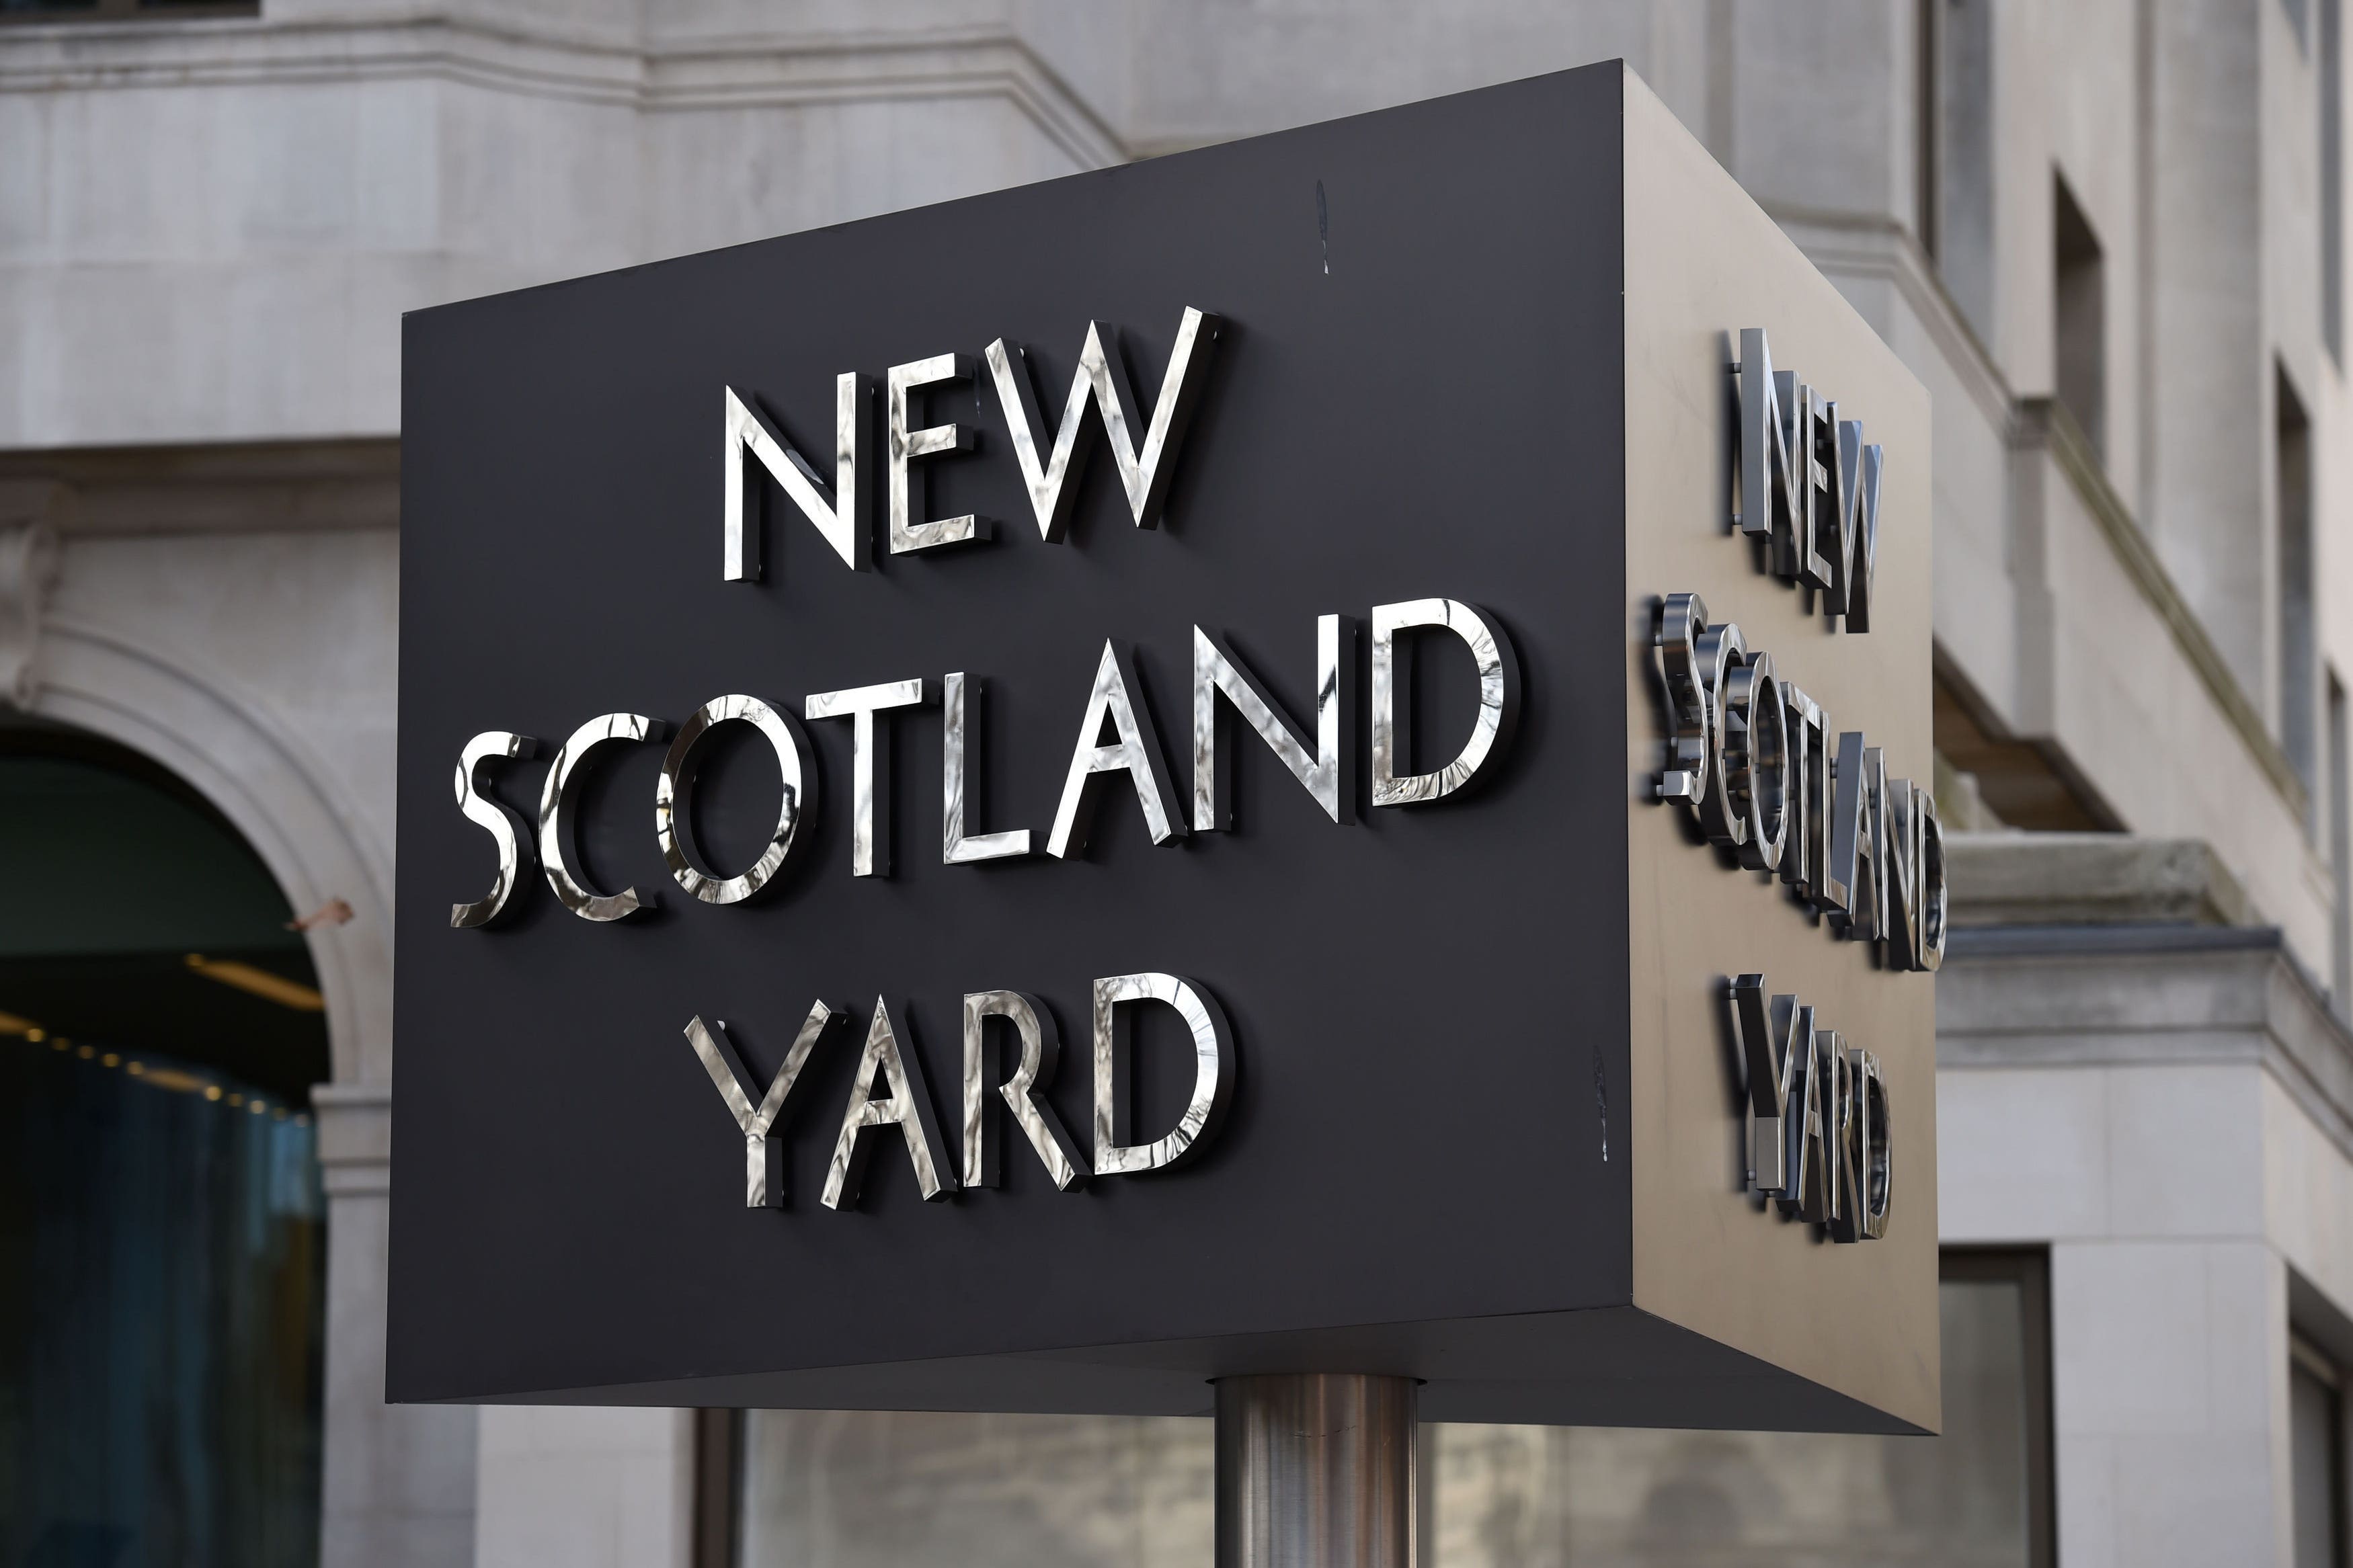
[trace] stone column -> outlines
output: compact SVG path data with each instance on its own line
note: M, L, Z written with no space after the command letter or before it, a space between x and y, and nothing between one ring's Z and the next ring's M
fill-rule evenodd
M477 1413L471 1406L387 1405L384 1398L386 1331L390 1091L386 1084L322 1084L312 1092L327 1213L327 1292L323 1405L322 1568L456 1568L474 1561Z

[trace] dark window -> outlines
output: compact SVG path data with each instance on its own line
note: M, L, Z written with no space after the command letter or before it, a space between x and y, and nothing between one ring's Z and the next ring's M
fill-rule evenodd
M2353 779L2348 779L2348 765L2353 765L2353 733L2349 733L2348 705L2345 687L2332 668L2326 677L2328 782L2328 846L2334 897L2334 915L2331 1000L2339 1018L2353 1022Z
M0 0L0 22L152 19L212 16L252 16L259 14L259 0Z
M2341 1374L2335 1362L2300 1337L2293 1339L2290 1366L2290 1421L2293 1508L2294 1568L2343 1568L2347 1562L2344 1405Z
M2279 702L2278 731L2282 746L2310 796L2316 797L2317 725L2314 563L2311 494L2311 426L2306 406L2283 370L2275 372L2275 472L2278 554Z
M2344 307L2343 184L2343 112L2340 0L2318 0L2319 180L2323 335L2330 354L2341 363L2343 356Z
M1993 305L1993 226L1991 130L1991 0L1917 0L1916 232L1956 307L1982 341L1991 341Z
M2105 294L2103 254L2096 234L2063 180L2054 178L2054 356L2057 401L2065 407L2094 450L2105 454Z

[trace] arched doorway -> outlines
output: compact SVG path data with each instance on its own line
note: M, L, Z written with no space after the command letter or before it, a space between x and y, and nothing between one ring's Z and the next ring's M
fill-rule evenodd
M331 1076L325 1003L293 910L253 848L202 796L169 771L111 740L56 722L12 714L0 721L0 1562L43 1565L309 1564L318 1558L324 1236L310 1089Z

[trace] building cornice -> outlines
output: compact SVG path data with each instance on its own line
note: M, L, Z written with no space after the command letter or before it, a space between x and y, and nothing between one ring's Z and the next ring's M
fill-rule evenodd
M62 536L261 532L396 529L399 520L399 443L393 437L330 440L0 450L0 524L42 526Z
M14 26L0 33L0 92L25 94L152 88L225 87L423 79L649 112L860 101L992 97L1007 100L1081 168L1125 162L1129 154L1113 129L1015 30L998 26L816 34L782 30L742 34L635 38L610 29L503 25L439 12L391 11L349 17Z
M2011 926L1955 931L1937 983L1938 1070L2252 1065L2268 1072L2348 1159L2353 1159L2353 1030L2331 1010L2325 990L2294 958L2275 928L2182 926Z

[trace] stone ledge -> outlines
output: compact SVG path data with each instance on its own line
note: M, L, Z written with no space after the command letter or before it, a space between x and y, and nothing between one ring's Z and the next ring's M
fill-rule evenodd
M2348 1158L2353 1158L2353 1030L2331 1010L2327 994L2289 952L2276 929L2143 925L2102 928L2050 926L1955 932L1937 984L1938 1070L2176 1067L2190 1064L2242 1063L2268 1071Z
M2145 925L2252 926L2258 917L2238 882L2206 843L2193 839L2155 839L2116 833L1954 833L1947 837L1947 868L1955 932L1970 928Z
M399 451L397 438L345 438L301 441L13 449L0 452L0 522L34 521L51 527L63 536L397 529Z

